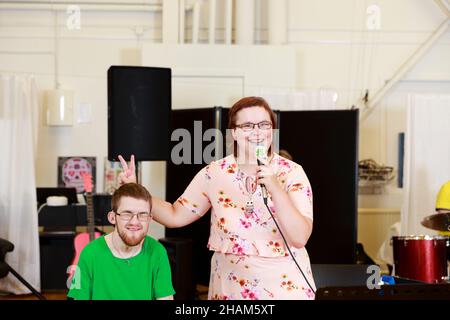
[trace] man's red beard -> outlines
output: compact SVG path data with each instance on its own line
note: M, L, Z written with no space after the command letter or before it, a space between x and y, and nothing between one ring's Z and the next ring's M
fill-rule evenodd
M120 237L124 243L128 246L135 246L139 244L145 237L146 235L144 231L143 233L143 229L139 229L139 233L135 232L133 232L133 236L128 236L126 228L122 229L117 226L117 230Z

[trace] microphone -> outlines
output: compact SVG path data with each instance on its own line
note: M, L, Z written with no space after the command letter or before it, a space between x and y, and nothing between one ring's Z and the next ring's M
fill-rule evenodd
M268 160L266 147L264 145L260 144L258 144L255 149L255 153L257 160L258 165L260 166L262 163L260 159L266 161ZM267 203L267 199L268 195L267 190L264 184L261 184L262 194L263 198L265 203Z
M278 230L282 238L289 253L299 270L308 285L313 293L316 292L309 282L307 278L293 255L284 235L278 224L276 219L275 219L271 210L268 205L268 193L266 188L264 184L261 184L262 194L264 203ZM259 167L262 163L261 160L267 162L268 158L266 147L264 145L258 144L255 149L255 153Z

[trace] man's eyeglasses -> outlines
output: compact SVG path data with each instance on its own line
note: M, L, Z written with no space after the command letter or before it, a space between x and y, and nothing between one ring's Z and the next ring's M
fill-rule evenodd
M241 129L244 131L248 132L254 130L254 129L257 125L259 129L264 130L268 130L272 128L272 123L268 121L261 121L263 122L255 123L251 123L249 122L238 125L236 125L236 127Z
M146 212L133 213L129 212L125 212L119 213L115 212L116 216L117 214L121 220L126 221L130 221L136 215L139 221L145 222L149 220L152 216L150 213Z

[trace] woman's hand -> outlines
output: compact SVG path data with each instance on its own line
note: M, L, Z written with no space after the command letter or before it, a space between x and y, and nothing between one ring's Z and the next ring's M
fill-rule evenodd
M127 163L121 155L118 156L118 157L121 163L123 171L119 174L118 179L118 181L120 186L127 183L136 183L137 179L136 180L135 169L135 164L134 155L131 156L130 162L130 166L128 167Z
M263 160L259 159L261 163L262 164L257 167L257 183L260 184L264 184L267 190L267 191L272 193L281 190L281 187L279 182L273 169L270 167L268 162Z

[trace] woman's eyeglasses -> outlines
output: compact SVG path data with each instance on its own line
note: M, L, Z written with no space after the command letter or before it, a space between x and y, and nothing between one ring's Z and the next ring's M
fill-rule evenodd
M255 128L257 125L259 129L264 130L268 130L272 128L272 123L268 121L261 121L263 122L255 123L251 123L249 122L238 125L236 125L236 127L241 129L244 131L249 132L255 129Z
M130 221L136 215L139 221L145 222L149 220L152 216L151 214L147 212L143 212L135 213L125 212L119 213L115 212L116 216L117 214L121 220L126 221Z

